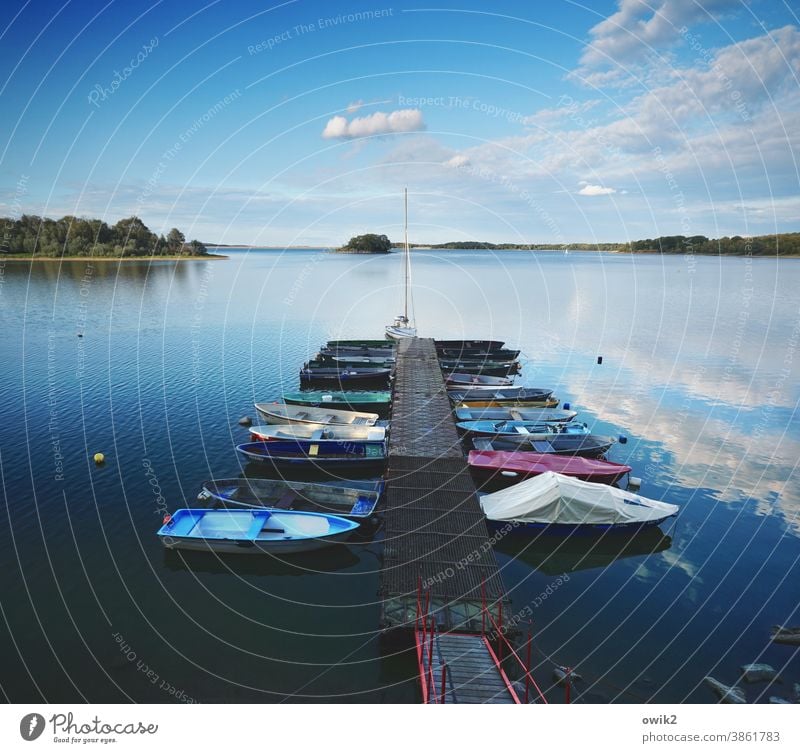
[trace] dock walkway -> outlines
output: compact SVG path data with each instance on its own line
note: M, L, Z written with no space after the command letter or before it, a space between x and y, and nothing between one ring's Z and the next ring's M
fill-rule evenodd
M441 631L480 632L482 603L492 604L504 598L504 591L485 521L460 443L432 338L414 338L400 341L398 348L392 412L386 492L379 507L384 512L385 550L380 579L382 605L381 624L383 628L414 626L419 586L430 592L430 608Z

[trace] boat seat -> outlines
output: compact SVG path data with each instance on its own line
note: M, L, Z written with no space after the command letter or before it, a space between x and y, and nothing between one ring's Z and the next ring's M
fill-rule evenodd
M323 429L319 429L314 431L313 431L310 438L315 441L318 440L322 439L324 435L324 431Z
M335 417L333 414L326 414L326 415L322 417L319 423L329 423L333 421Z
M287 489L284 493L280 498L274 505L275 508L287 510L290 509L293 503L297 498L295 491L291 489Z
M526 426L516 426L515 429L517 433L525 435L530 433Z

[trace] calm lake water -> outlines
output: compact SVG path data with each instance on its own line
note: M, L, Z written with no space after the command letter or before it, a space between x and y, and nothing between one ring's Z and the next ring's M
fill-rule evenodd
M264 559L165 554L155 535L166 503L169 510L191 504L203 479L240 474L234 446L248 438L237 419L254 413L252 404L297 387L297 369L327 338L379 336L401 306L401 257L343 256L312 250L231 252L228 261L1 263L2 343L0 454L4 509L0 526L0 664L2 693L13 702L248 701L404 702L417 700L413 661L383 652L376 630L380 535L281 565ZM752 702L788 693L800 678L800 661L789 647L769 644L771 624L800 624L800 486L795 472L800 454L800 427L796 414L800 389L800 261L767 259L668 258L583 253L414 252L414 299L420 335L439 337L492 337L524 350L523 384L552 388L598 431L629 438L612 449L609 459L632 464L644 495L680 504L682 512L651 554L607 548L558 550L501 543L497 553L514 612L532 611L538 655L579 669L584 701L715 701L701 681L708 674L732 684L744 662L766 661L782 671L785 685L747 687ZM104 468L90 462L94 452L106 453ZM550 677L544 659L538 675Z

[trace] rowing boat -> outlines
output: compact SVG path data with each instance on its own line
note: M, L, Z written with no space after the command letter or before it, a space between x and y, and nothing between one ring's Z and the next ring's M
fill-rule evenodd
M501 406L508 403L515 404L527 401L544 401L552 398L552 390L541 388L509 387L500 387L493 390L467 388L460 390L448 390L449 397L455 403L468 403L476 407Z
M502 377L452 372L446 376L445 381L448 389L463 389L466 387L473 389L477 387L488 388L506 387L513 384L513 377Z
M473 448L477 450L506 451L530 451L543 454L572 455L595 458L602 458L615 442L614 438L588 434L555 434L546 438L540 439L522 436L516 437L476 438L472 440Z
M383 471L387 454L385 443L342 441L321 442L312 440L278 440L274 441L245 443L236 447L236 451L249 461L269 464L277 471L298 471L309 472L320 471L334 474L338 477L345 477L350 473L372 473L378 475Z
M499 408L481 408L459 407L454 410L457 421L487 420L498 421L509 420L532 421L538 423L563 423L573 420L577 415L577 411L567 410L551 410L539 408L521 408L514 406Z
M353 411L370 410L378 412L387 411L391 403L391 391L360 391L348 390L346 391L305 391L284 393L283 398L285 403L295 405L302 405L316 407L328 407L337 410L348 410Z
M521 438L526 440L531 439L548 438L553 435L565 434L580 435L586 435L591 433L587 424L574 422L561 424L553 423L539 423L528 421L496 421L480 420L474 421L457 422L456 426L460 432L467 436L473 437L477 436L500 437L513 440Z
M180 509L167 518L157 534L167 549L186 549L240 554L283 553L294 553L313 550L345 541L358 526L357 522L333 515L295 511L244 510Z
M386 431L385 427L352 425L335 425L329 426L318 424L288 424L269 424L265 426L256 426L249 429L252 442L286 440L312 440L318 442L372 442L383 443L386 439Z
M325 407L315 408L304 406L275 403L256 403L255 408L262 419L271 424L302 423L333 425L351 425L372 426L378 424L379 418L378 413L336 410Z
M261 478L236 478L205 481L197 500L208 504L238 507L263 508L331 513L344 517L367 518L373 513L383 491L384 482L352 481L348 483L313 483Z

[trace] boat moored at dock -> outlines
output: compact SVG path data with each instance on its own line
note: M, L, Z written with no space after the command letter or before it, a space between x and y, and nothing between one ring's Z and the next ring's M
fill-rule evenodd
M365 442L376 443L384 443L386 438L386 428L376 426L340 425L305 424L288 424L270 424L263 426L250 427L251 442L286 440L311 440L317 442L338 442L361 443Z
M540 408L526 408L514 406L500 408L482 407L467 407L457 406L454 411L457 421L489 420L494 421L514 420L525 421L531 421L537 423L565 423L574 419L577 415L577 411L567 410L559 410Z
M254 407L261 418L268 423L273 424L300 423L306 424L341 425L353 425L368 426L379 425L379 414L371 412L347 411L324 407L317 408L299 405L288 405L280 403L256 403Z
M351 473L380 475L383 470L387 455L385 443L342 441L286 440L275 440L273 441L244 443L236 447L236 451L249 461L271 465L276 471L283 472L293 471L310 473L317 472L325 472L345 479Z
M391 402L391 391L372 391L358 390L336 391L316 391L287 392L283 394L284 403L294 405L301 405L315 407L328 407L336 410L359 411L370 411L383 412L389 409Z
M561 534L609 532L634 532L643 528L659 525L680 511L676 505L650 499L610 486L588 482L549 471L538 476L497 492L480 496L481 506L489 521L496 525L513 524L513 532L544 531Z
M594 458L602 458L615 442L614 438L588 434L554 434L545 438L526 437L521 435L517 437L476 438L471 441L475 450L505 451L530 451L543 454L572 455Z
M279 509L329 513L344 517L367 518L373 513L383 491L384 481L369 482L362 481L318 483L258 478L237 478L205 481L198 500L213 506L220 504L224 506Z
M630 466L601 459L517 451L483 451L473 450L469 452L468 461L473 477L483 485L508 486L549 471L591 482L613 485L618 483L633 470Z
M185 549L238 554L293 553L310 551L345 541L358 526L357 522L332 515L294 511L248 510L180 509L167 518L157 533L166 549Z

